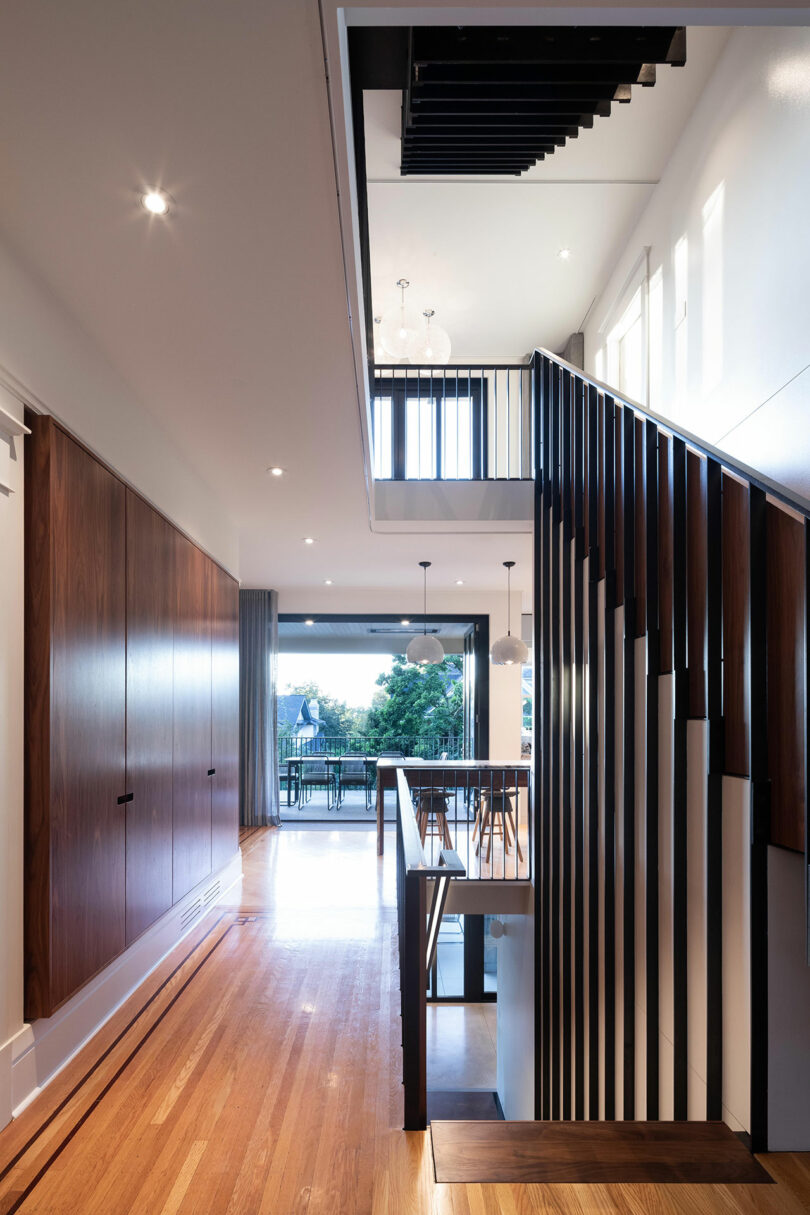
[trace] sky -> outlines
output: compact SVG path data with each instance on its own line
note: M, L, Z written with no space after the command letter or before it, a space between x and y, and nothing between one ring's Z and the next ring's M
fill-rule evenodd
M346 703L351 707L364 708L370 707L374 693L377 689L376 680L380 673L391 669L393 658L390 654L300 654L282 652L278 656L278 686L281 693L288 691L290 686L302 682L315 682L326 693Z

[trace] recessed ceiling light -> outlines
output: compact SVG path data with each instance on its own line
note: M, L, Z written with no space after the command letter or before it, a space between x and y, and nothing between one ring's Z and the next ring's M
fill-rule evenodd
M267 469L267 471L270 475L274 477L281 477L284 473L285 470L279 466L272 466Z
M464 584L463 580L460 579L456 580L455 585L460 586L464 585Z
M314 624L314 620L312 619L306 619L304 622L306 626L313 626Z
M305 537L303 542L308 545L311 545L315 543L315 542L314 538L310 537Z
M566 261L571 258L571 250L568 248L563 248L559 250L558 255L560 259Z
M401 625L403 626L407 626L410 624L410 620L405 618L401 619Z
M324 581L324 585L330 586L334 584L332 579L325 579Z
M166 215L169 210L169 198L163 191L157 190L151 190L144 193L141 200L144 208L152 214L157 215Z

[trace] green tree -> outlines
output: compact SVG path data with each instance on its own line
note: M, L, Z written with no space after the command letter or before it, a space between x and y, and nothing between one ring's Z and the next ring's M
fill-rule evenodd
M463 733L462 657L451 655L441 664L422 666L409 665L403 656L395 656L391 672L381 674L377 680L383 695L376 694L367 721L368 734L382 745L388 740L393 747L395 740L407 736L426 738L438 736L460 739Z

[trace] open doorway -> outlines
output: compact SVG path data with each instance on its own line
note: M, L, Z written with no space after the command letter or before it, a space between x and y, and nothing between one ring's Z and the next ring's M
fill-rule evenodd
M395 753L431 760L488 757L489 712L488 617L475 616L436 616L425 622L394 615L281 614L279 620L278 699L278 747L282 822L375 822L376 762L380 754ZM404 654L410 639L424 629L439 639L445 651L444 663L422 667L407 663Z

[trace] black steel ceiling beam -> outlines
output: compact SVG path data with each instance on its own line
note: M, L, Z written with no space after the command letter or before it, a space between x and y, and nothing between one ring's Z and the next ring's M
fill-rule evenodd
M404 138L411 142L415 134L427 143L434 137L466 139L508 137L513 136L530 138L534 136L544 137L547 131L546 127L540 124L526 124L482 123L470 124L444 124L427 127L419 127L417 132L414 128L406 128ZM564 139L557 135L560 145Z
M414 30L412 60L414 64L431 63L531 62L556 64L572 62L584 62L596 65L637 60L683 66L685 59L685 27L517 27L424 27Z
M653 86L656 78L656 65L639 62L609 65L571 64L436 64L414 65L412 83L458 83L508 83L577 85L581 89L583 85L597 84L629 87L633 84Z
M592 109L599 105L608 107L603 113L609 114L609 106L616 88L612 84L566 85L527 83L480 83L472 87L464 83L436 84L411 84L410 93L412 104L435 100L469 101L476 100L507 100L511 99L545 101L552 106L560 106L569 109Z
M411 104L411 116L414 121L440 116L500 115L557 119L566 125L583 117L593 119L593 112L586 107L576 108L551 107L549 102L517 99L508 100L479 100L466 102L450 100L441 100L418 101L414 99Z
M458 135L462 135L470 126L479 126L481 116L474 116L469 123L462 121L457 115L450 124L446 124L440 120L434 123L416 123L406 129L405 136L413 141L417 142L438 126L455 125ZM573 123L564 125L556 122L533 124L531 129L536 132L547 134L553 138L575 138L579 131L579 124ZM521 124L512 125L506 122L499 122L498 127L506 133L513 131L518 132L523 128Z

